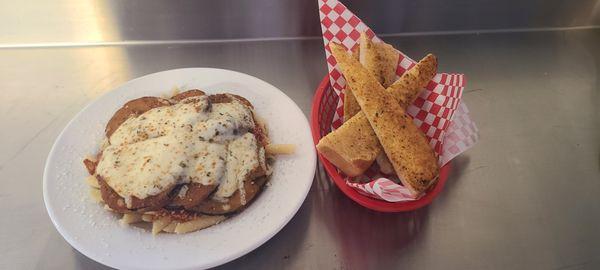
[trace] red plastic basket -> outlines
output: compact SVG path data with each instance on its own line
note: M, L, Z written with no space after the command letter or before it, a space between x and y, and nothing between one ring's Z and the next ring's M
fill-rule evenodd
M401 212L414 210L430 204L438 195L443 188L451 168L450 162L441 168L438 182L426 195L415 201L403 202L389 202L368 197L359 193L355 190L347 185L343 177L341 176L336 167L320 154L317 154L325 169L333 181L343 193L359 204L370 209L383 212ZM339 98L331 87L329 77L326 75L318 87L313 99L311 115L311 125L313 140L316 145L321 138L330 132L334 114Z

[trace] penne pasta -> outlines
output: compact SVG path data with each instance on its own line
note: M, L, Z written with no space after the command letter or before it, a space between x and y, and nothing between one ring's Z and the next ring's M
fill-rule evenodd
M266 154L270 154L274 155L287 154L285 155L293 154L295 151L295 145L291 144L270 144L265 147Z
M179 223L175 221L172 221L169 225L163 228L163 231L169 233L174 233L174 231L176 227Z
M191 232L206 228L211 226L217 224L222 221L227 217L224 216L201 216L193 220L177 224L174 231L175 233L180 234Z
M101 196L100 190L98 189L93 188L89 190L90 196L95 202L99 203L103 203L104 202Z
M86 183L90 186L94 188L99 189L100 187L96 177L92 175L86 178Z
M153 215L147 214L143 214L142 216L142 220L145 222L152 222L154 218Z
M123 224L128 224L137 223L142 221L142 216L141 214L133 213L125 213L121 219L120 222Z
M170 217L161 217L161 218L154 220L152 224L152 234L155 235L159 233L161 231L172 222Z

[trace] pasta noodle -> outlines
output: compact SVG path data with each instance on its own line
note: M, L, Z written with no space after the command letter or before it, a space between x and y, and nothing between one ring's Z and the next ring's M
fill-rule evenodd
M152 222L153 220L153 216L149 214L143 214L142 216L142 220L145 222Z
M191 232L206 228L211 226L217 224L222 221L227 217L224 216L201 216L193 220L177 224L174 231L175 233L180 234Z
M178 222L174 221L172 222L167 226L163 228L163 231L169 233L173 233L175 229L178 224Z
M286 154L286 155L293 154L295 151L295 145L291 144L270 144L265 147L265 149L266 153L275 155Z
M86 183L90 186L94 188L99 189L100 187L97 180L95 176L90 176L86 178Z
M142 216L141 214L133 213L125 213L121 219L120 222L123 224L128 224L137 223L142 221Z
M157 219L152 222L152 234L155 235L157 234L161 231L171 223L171 218L169 217L164 217Z
M91 188L89 192L91 197L95 202L99 203L103 203L103 202L100 191L101 190L97 189Z

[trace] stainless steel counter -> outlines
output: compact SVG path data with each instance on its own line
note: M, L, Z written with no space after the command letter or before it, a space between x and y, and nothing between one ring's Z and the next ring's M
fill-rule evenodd
M320 167L309 195L299 212L284 229L268 242L246 256L225 265L220 269L392 269L596 269L600 267L600 99L600 30L435 36L391 37L385 39L416 59L429 51L439 55L441 71L464 72L469 76L465 99L481 132L481 140L475 147L453 161L453 169L444 191L429 207L409 213L387 214L370 211L348 200L331 182ZM68 48L0 49L0 213L0 269L105 269L68 246L54 228L46 213L42 198L42 172L45 159L54 140L65 125L85 104L127 80L149 73L181 67L215 67L241 71L261 78L280 88L300 106L308 118L313 91L326 72L321 39L308 40L179 45L175 44Z
M9 44L64 42L103 42L141 40L195 40L271 38L289 38L321 35L317 1L279 0L254 0L250 1L236 0L180 0L176 3L166 0L88 0L19 1L0 0L0 21L4 27L0 31L0 45ZM392 0L365 1L361 0L340 0L378 34L454 31L537 28L586 27L600 24L600 2L596 0L505 0L501 1L485 0L422 0L416 1Z

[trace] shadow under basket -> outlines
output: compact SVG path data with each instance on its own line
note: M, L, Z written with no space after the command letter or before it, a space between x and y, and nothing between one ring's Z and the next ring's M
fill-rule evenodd
M443 188L451 168L451 162L449 162L441 168L438 182L424 196L417 200L405 202L389 202L369 197L361 194L351 187L347 185L345 180L335 166L319 153L318 157L329 176L343 193L357 203L365 207L376 211L385 212L400 212L416 210L429 204L436 198ZM331 86L329 78L326 75L317 88L312 104L311 117L311 130L315 146L322 137L331 132L333 119L339 99Z

